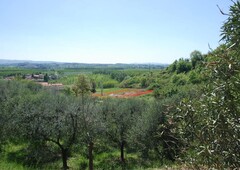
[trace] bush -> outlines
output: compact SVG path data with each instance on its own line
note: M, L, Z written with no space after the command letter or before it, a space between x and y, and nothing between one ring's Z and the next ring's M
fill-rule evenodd
M148 86L148 90L160 89L161 88L160 84L156 83L152 83Z
M118 84L119 83L115 80L110 80L103 83L103 88L113 88L117 86Z
M197 84L201 82L201 80L199 76L198 76L196 72L192 71L191 70L189 77L189 82L193 84Z
M172 78L172 83L178 86L181 85L185 85L187 82L186 76L183 74L177 74L179 75L174 75Z

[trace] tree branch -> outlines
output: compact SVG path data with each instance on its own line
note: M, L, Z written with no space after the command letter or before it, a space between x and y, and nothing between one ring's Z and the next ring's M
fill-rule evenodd
M217 6L222 15L224 15L229 16L229 15L223 12L217 4Z

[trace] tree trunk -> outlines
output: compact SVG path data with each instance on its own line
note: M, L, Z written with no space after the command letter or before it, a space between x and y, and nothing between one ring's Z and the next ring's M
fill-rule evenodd
M125 162L124 153L124 146L125 142L123 141L122 140L120 145L121 155L121 159L120 157L121 161L122 162L124 163Z
M94 146L93 142L89 142L89 147L88 145L89 153L89 170L93 170L93 144Z
M101 83L101 96L103 96L103 83Z
M63 170L67 170L69 168L67 164L68 154L68 149L62 149L62 158L63 166Z

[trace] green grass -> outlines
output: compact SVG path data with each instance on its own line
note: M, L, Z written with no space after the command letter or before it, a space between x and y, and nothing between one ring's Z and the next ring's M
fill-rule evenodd
M162 170L169 169L167 170L176 169L181 169L182 167L183 166L174 165L170 162L165 162L165 166L162 166L158 160L144 160L136 153L126 153L125 156L126 161L123 165L119 158L121 153L117 150L111 150L113 151L101 152L103 153L94 154L94 169L98 169L101 170L105 169L114 170L145 170L143 169L152 170ZM9 161L6 157L7 153L5 151L4 155L0 155L1 156L0 161L0 169L3 170L42 170L42 169L46 170L50 170L61 169L62 165L61 159L57 160L59 161L52 162L45 164L40 167L31 167L25 166L20 162ZM71 170L77 170L82 169L80 170L88 169L88 159L84 156L79 153L74 153L71 155L73 156L68 159L68 166L69 166ZM23 145L19 145L21 146L14 146L10 148L9 146L8 151L14 152L15 151L16 152L22 149Z
M126 161L124 165L120 160L120 151L110 146L110 147L106 148L102 150L95 150L94 155L94 168L100 170L107 169L118 170L142 170L147 169L152 170L156 169L162 170L166 169L170 167L178 167L174 169L179 169L178 166L173 166L172 162L168 162L164 161L164 166L162 166L159 160L153 159L142 159L139 153L133 152L128 152L126 149L125 156ZM56 160L36 166L32 164L27 166L26 162L26 158L27 144L21 143L23 144L16 144L10 143L5 145L2 152L0 154L0 170L42 170L42 169L46 170L50 170L61 169L62 165L62 162L60 157ZM72 153L68 160L68 165L71 170L77 170L82 169L80 170L88 169L88 160L86 155L87 149L84 145L83 147L72 149L78 151Z
M12 162L7 162L4 160L0 160L0 169L3 170L32 170L30 169L29 169L20 164Z
M124 88L120 88L116 87L117 88L111 88L103 89L103 93L113 92L119 90L123 89ZM97 93L101 93L101 89L99 88L97 89L96 90Z

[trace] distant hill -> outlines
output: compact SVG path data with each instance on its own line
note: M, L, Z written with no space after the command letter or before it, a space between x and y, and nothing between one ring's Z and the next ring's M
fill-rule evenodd
M48 61L42 61L22 60L14 60L0 59L0 66L8 67L12 67L31 68L47 69L60 68L130 68L147 69L151 68L152 69L160 69L164 68L168 66L168 64L152 63L141 63L128 64L124 63L110 64L99 64L79 63L73 63Z
M27 60L10 60L4 59L0 59L0 65L4 65L13 64L26 62L30 62Z
M4 59L0 59L0 65L16 64L23 63L43 63L41 64L50 63L56 63L58 62L50 61L39 61L25 60L12 60Z

